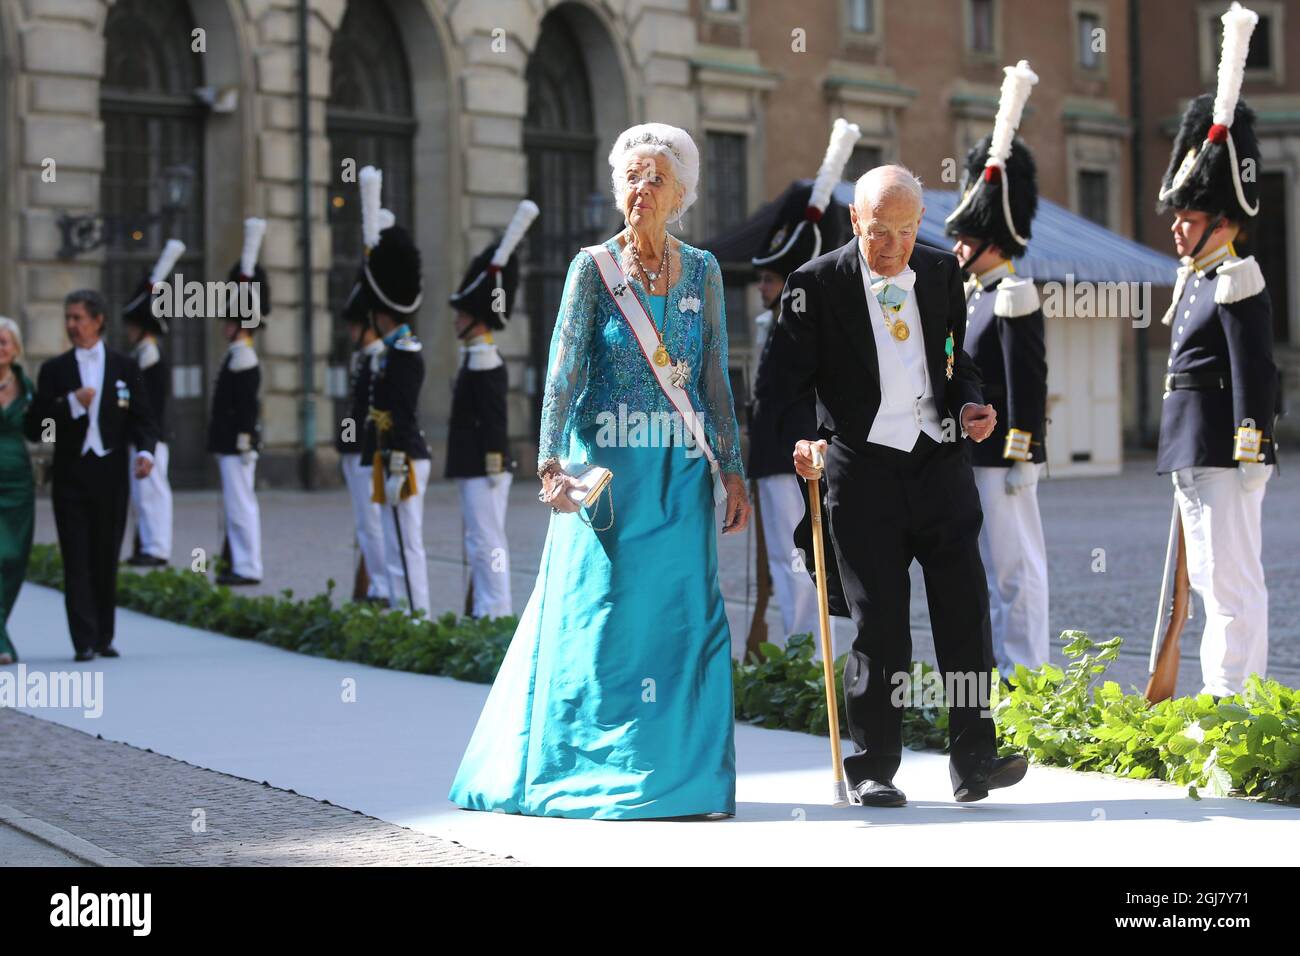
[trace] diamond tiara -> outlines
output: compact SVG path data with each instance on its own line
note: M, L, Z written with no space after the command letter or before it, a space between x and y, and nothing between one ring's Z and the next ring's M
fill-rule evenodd
M683 156L674 144L655 135L654 133L648 131L635 138L625 141L624 146L625 152L637 146L646 144L664 147L670 151L679 163L684 163Z

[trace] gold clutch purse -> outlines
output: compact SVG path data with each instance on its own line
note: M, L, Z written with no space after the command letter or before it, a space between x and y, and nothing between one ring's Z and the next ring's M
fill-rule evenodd
M592 464L572 476L577 483L569 488L567 494L573 502L588 510L594 516L603 495L609 502L610 517L607 525L598 528L579 511L579 517L596 531L608 530L612 525L614 519L611 484L612 480L612 471L605 467Z

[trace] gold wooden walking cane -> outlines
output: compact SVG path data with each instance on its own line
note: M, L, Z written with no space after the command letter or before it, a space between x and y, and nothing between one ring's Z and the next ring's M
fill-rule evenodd
M830 628L826 576L826 557L824 551L820 497L821 476L824 471L824 458L816 445L811 445L812 465L820 472L815 480L809 480L809 502L819 618L819 629L833 766L833 793L831 803L833 807L849 806L843 772L833 649Z

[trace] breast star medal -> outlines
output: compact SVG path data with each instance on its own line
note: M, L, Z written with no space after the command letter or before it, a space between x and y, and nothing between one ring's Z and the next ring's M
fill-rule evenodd
M946 339L944 348L946 357L946 378L951 380L953 376L954 354L955 347L953 334L950 332Z
M679 388L684 388L688 382L690 377L690 368L688 363L683 359L673 364L670 380L673 385Z

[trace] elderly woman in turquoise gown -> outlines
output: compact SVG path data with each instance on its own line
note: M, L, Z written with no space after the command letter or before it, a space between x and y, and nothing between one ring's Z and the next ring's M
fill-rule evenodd
M22 341L19 326L9 317L0 317L0 665L15 663L18 656L7 629L7 622L25 577L33 539L35 504L33 475L23 434L23 420L35 388L17 360L22 354Z
M722 277L715 256L672 237L667 231L697 199L698 150L685 130L650 122L621 133L609 156L614 197L627 227L602 244L653 325L655 349L647 350L616 301L595 260L600 247L578 252L569 267L550 347L539 443L540 500L553 509L536 582L451 787L450 800L465 809L608 820L735 814L735 763L730 631L718 576L718 505L725 499L721 534L741 532L749 514L728 365ZM608 468L614 476L593 507L574 503L570 491L590 464ZM675 405L651 363L665 350L679 390ZM694 433L685 421L693 413L700 427ZM683 390L692 408L680 409Z

